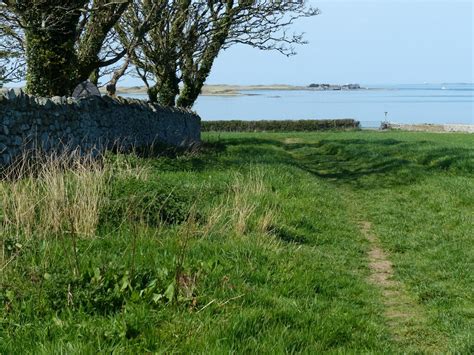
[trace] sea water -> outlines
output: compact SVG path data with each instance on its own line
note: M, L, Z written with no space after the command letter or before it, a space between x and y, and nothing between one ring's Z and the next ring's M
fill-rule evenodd
M242 120L325 119L352 118L360 121L363 127L378 127L383 120L398 123L464 124L474 124L474 84L422 84L420 85L365 85L366 89L346 91L269 90L253 91L243 91L240 96L202 96L197 100L194 109L204 120Z

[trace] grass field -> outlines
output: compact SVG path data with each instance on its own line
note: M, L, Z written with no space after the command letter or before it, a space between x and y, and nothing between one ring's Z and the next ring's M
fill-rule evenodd
M0 330L0 353L144 353L148 352L241 353L327 352L342 353L474 353L474 135L356 131L327 133L206 133L201 151L163 157L108 156L103 163L81 162L64 171L55 163L44 164L36 175L0 183L1 212L0 299L2 303Z

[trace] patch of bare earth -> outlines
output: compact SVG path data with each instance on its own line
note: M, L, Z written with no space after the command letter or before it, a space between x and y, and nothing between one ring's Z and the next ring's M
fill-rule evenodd
M284 144L298 144L303 143L303 140L299 138L287 138L284 140Z
M383 302L385 309L384 315L388 322L388 326L393 336L395 341L408 348L410 352L443 352L444 345L439 334L429 327L426 316L422 307L411 297L403 283L394 279L394 270L388 254L382 248L378 237L373 233L371 223L365 221L360 223L360 227L362 232L370 243L370 249L368 253L368 257L370 272L369 281L380 289L383 298Z

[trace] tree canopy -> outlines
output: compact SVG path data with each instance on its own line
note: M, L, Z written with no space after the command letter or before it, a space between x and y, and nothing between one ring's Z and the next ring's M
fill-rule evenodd
M70 94L78 83L87 79L98 68L109 65L120 59L120 55L108 61L103 60L100 55L110 31L130 4L128 0L95 0L91 1L79 0L2 0L1 7L2 32L0 32L3 46L9 41L17 43L18 53L23 53L26 64L27 91L37 95L49 96Z
M237 44L247 45L263 50L274 50L286 55L295 55L294 46L305 43L302 35L288 32L292 24L299 18L315 16L319 13L318 9L308 6L305 1L242 0L238 1L185 0L163 1L163 6L157 15L147 19L150 30L144 34L142 39L131 46L134 31L150 13L142 1L135 0L116 27L121 42L128 50L129 60L136 68L138 74L147 85L150 100L157 101L169 106L191 107L196 100L213 66L215 60L221 51Z
M4 80L16 80L26 77L28 93L44 96L69 95L77 84L89 78L95 82L105 73L113 73L107 87L109 94L114 95L117 82L128 71L133 70L145 83L151 101L157 101L167 106L192 107L212 69L215 60L221 51L237 44L247 45L263 50L274 50L286 55L294 55L294 45L305 44L302 34L290 33L291 27L298 18L315 16L320 12L301 0L69 0L0 0L0 62Z

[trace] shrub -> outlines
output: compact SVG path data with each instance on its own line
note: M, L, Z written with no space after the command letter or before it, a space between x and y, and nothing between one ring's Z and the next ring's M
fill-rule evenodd
M201 130L204 132L216 131L227 132L254 132L269 131L273 132L286 131L315 131L341 129L356 129L360 128L360 122L352 119L341 119L337 120L273 120L251 121L241 121L237 120L227 121L203 121L201 124Z

